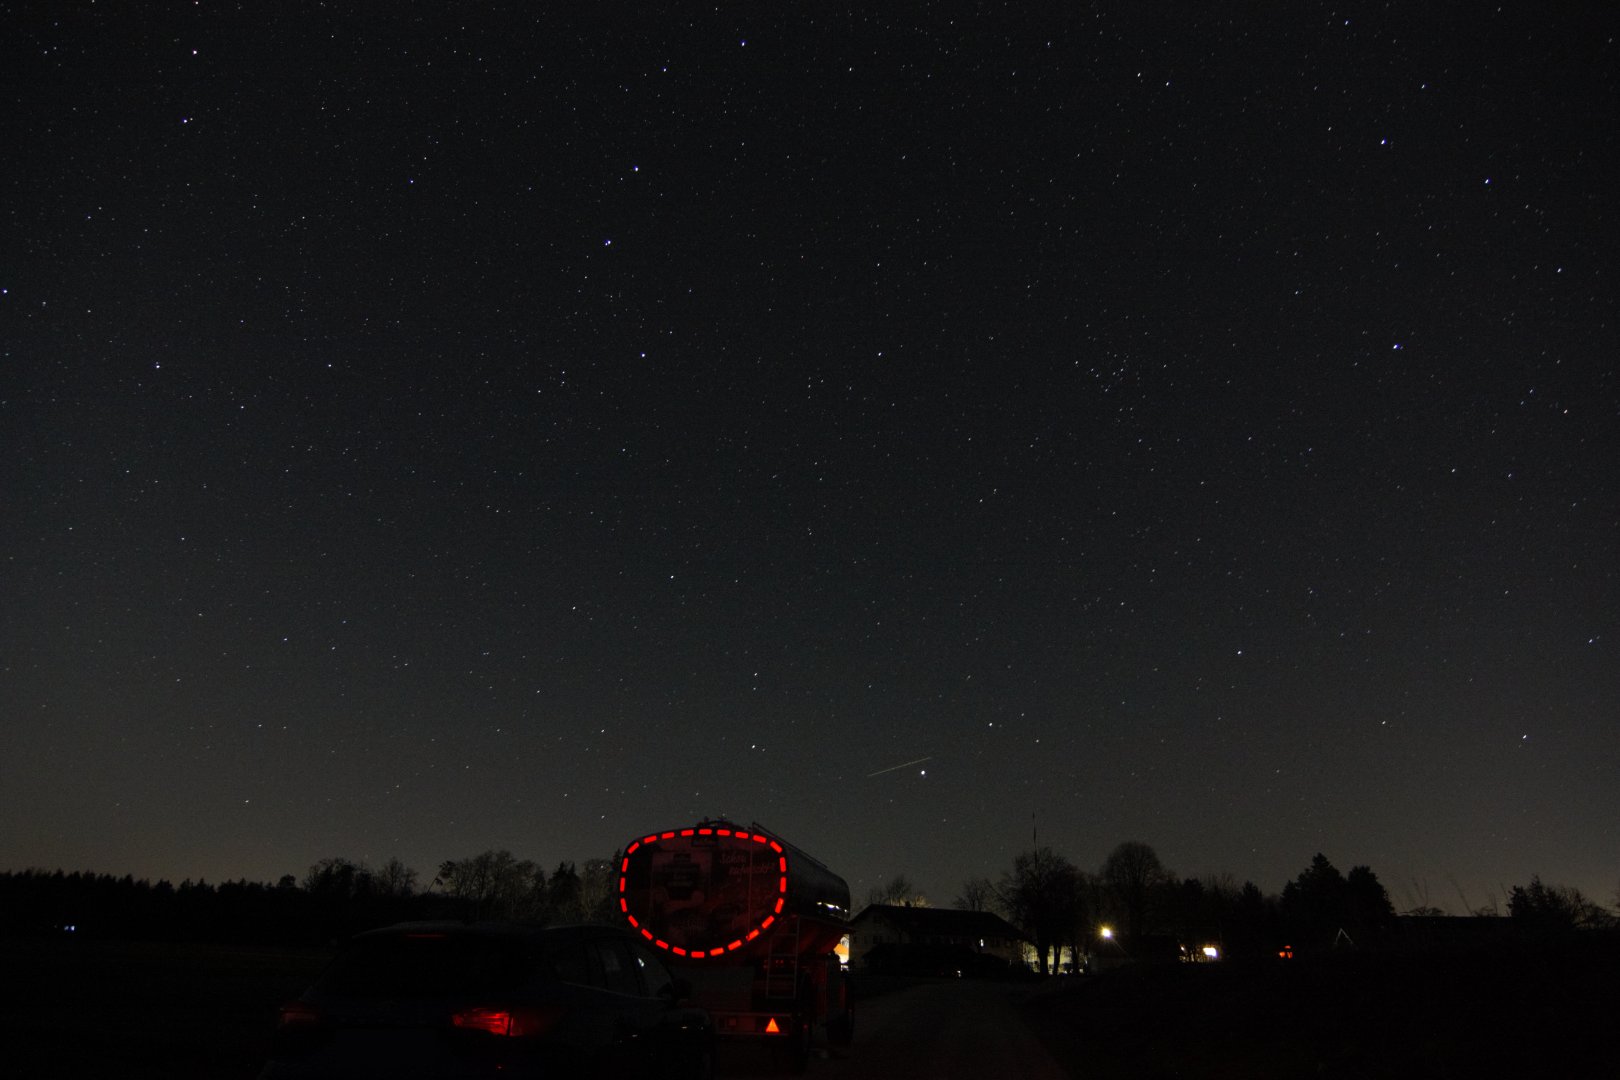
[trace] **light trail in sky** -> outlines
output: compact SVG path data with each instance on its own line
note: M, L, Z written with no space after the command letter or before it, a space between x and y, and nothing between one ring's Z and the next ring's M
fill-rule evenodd
M867 778L871 778L914 765L920 764L933 759L931 755L881 769L871 773L867 774Z

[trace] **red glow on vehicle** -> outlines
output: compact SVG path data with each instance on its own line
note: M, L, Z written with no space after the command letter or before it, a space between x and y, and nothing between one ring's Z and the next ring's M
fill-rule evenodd
M658 947L678 956L694 959L717 957L744 947L769 929L785 911L788 888L788 861L783 844L766 834L721 827L695 827L652 834L627 846L618 883L619 907L629 925ZM702 948L681 947L659 937L632 914L632 879L638 880L641 872L633 869L631 855L644 848L652 848L666 840L708 836L758 844L775 852L777 856L775 869L777 873L776 904L760 923L722 947ZM648 851L643 853L643 858L662 858L658 854ZM654 928L667 933L655 920ZM750 864L757 866L757 861L750 855ZM735 930L745 930L746 923Z
M482 1031L495 1035L510 1036L512 1026L512 1016L510 1011L487 1008L474 1008L455 1013L451 1017L453 1027Z
M550 1029L563 1014L560 1007L522 1007L511 1009L488 1007L476 1007L454 1013L451 1018L452 1025L457 1028L483 1032L502 1037L521 1037L539 1035Z
M311 1006L299 1001L295 1001L282 1005L279 1011L279 1027L285 1028L316 1024L321 1020L317 1011Z

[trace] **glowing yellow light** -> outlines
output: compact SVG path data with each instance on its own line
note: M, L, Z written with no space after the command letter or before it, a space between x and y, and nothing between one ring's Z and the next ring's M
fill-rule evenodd
M1101 937L1106 940L1110 940L1114 938L1114 933L1113 929L1107 926L1101 927L1099 932Z
M1205 945L1202 950L1203 955L1210 960L1218 959L1219 951L1217 947L1212 945Z

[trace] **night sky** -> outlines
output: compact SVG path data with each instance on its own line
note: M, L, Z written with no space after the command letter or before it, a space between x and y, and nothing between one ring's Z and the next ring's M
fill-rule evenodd
M997 876L1033 837L1093 869L1119 840L1145 840L1182 876L1226 872L1275 892L1322 851L1342 869L1369 863L1397 906L1479 907L1535 874L1610 902L1620 881L1620 330L1615 195L1620 189L1620 16L1610 4L1079 4L890 4L428 5L41 3L0 6L0 866L269 881L331 855L433 868L495 846L544 864L608 856L633 835L720 815L762 824L830 863L857 895L899 873L945 904L969 875Z

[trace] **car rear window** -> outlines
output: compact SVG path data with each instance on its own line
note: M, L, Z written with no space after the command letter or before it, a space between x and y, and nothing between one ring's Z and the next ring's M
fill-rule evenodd
M525 957L524 943L518 939L489 935L449 934L402 934L359 939L337 958L317 984L320 991L346 997L391 998L451 997L511 990L522 985L533 968Z

